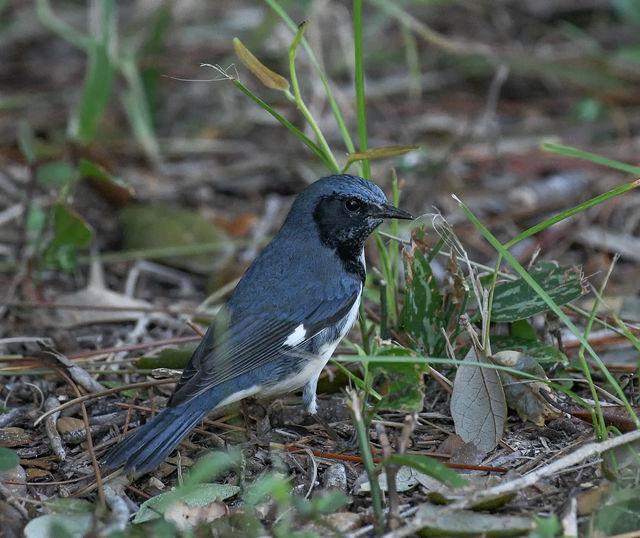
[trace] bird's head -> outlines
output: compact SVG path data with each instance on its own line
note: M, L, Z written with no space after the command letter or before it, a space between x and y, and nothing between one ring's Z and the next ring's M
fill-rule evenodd
M356 176L348 175L333 175L318 180L305 189L298 197L292 207L286 224L292 226L303 225L312 219L320 239L325 245L338 250L341 257L358 257L368 236L386 219L394 218L405 219L413 219L412 215L391 205L379 187L372 182Z

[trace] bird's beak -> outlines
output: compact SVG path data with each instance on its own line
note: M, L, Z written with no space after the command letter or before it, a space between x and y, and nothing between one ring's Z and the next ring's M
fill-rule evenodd
M389 219L390 218L413 220L414 218L411 214L403 210L397 208L389 203L386 203L382 205L375 208L370 212L370 216L377 218Z

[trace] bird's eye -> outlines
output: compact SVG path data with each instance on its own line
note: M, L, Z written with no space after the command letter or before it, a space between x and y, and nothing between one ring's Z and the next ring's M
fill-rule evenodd
M356 198L348 198L345 202L345 206L348 211L353 212L358 211L361 207L361 201Z

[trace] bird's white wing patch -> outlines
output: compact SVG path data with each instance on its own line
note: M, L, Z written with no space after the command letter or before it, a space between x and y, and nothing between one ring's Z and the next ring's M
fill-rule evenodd
M303 324L299 324L295 329L287 338L284 342L283 345L291 347L294 347L304 341L307 332Z

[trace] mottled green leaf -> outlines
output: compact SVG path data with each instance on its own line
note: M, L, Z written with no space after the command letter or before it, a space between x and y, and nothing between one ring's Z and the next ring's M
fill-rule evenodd
M492 322L512 322L528 318L534 315L548 310L548 306L542 298L522 279L497 284L495 288L491 318ZM585 291L583 284L583 274L579 268L558 266L554 263L544 262L532 269L529 274L550 296L559 305L564 305L580 297Z
M441 342L442 338L438 314L442 308L442 297L437 283L433 275L430 265L422 251L413 247L410 252L405 252L406 280L407 284L403 314L404 328L409 334L422 348L428 354L432 356L440 356L439 350L445 350Z
M525 339L512 336L502 335L491 335L491 348L493 353L508 350L513 350L525 353L533 358L540 364L544 366L550 366L559 362L566 364L568 360L567 356L557 348L553 346L543 344L536 340Z

